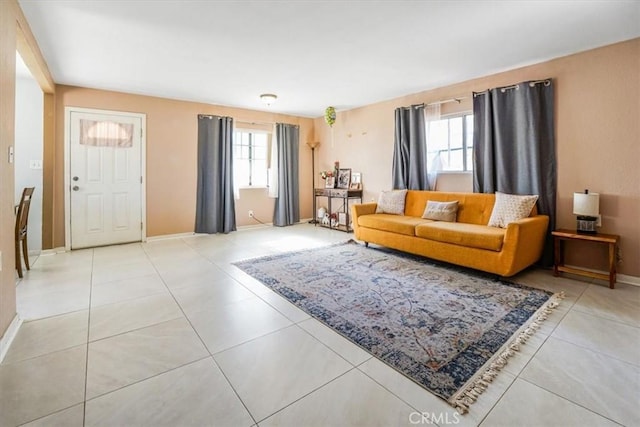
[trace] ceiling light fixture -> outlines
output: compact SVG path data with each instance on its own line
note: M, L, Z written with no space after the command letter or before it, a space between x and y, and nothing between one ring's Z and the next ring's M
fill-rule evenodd
M268 106L269 106L274 103L277 99L277 95L273 94L263 94L261 95L260 96L260 100L261 98L262 102Z

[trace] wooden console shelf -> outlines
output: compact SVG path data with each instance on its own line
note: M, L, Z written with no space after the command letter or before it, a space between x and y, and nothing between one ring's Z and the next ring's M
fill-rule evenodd
M351 232L350 222L349 203L351 201L358 200L361 204L363 191L361 190L342 189L320 188L316 188L314 192L314 196L317 200L318 197L326 197L328 204L328 212L329 214L333 213L332 208L332 199L342 199L342 206L339 212L345 214L346 224L334 224L324 225L320 222L316 221L315 223L325 227L346 232ZM314 211L314 217L318 214Z
M554 260L554 276L558 276L560 272L565 272L569 273L597 279L608 280L610 289L614 289L616 278L616 265L617 261L616 257L620 236L607 234L595 233L596 234L579 233L574 230L561 229L552 232L554 239ZM567 240L591 242L602 244L607 244L609 248L609 275L581 269L573 267L568 267L564 265L564 255L562 242Z

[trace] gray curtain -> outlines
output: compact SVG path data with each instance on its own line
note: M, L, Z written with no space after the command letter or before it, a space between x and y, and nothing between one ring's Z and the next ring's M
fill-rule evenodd
M398 108L395 111L395 133L392 172L392 184L394 189L430 190L427 167L427 155L425 118L424 105Z
M509 87L492 89L474 94L473 102L474 124L474 192L487 193L501 192L512 194L534 194L539 195L537 206L539 213L550 216L550 223L547 240L541 263L546 267L553 264L553 250L550 232L555 229L556 202L556 156L554 122L554 93L552 81L548 80L524 82Z
M299 128L295 125L277 123L276 127L275 144L277 144L277 159L278 175L277 177L278 195L275 202L273 221L274 226L286 226L298 223L300 219L299 206Z
M198 115L198 122L197 187L197 198L195 232L200 233L228 233L236 230L234 190L233 185L233 119L229 117Z

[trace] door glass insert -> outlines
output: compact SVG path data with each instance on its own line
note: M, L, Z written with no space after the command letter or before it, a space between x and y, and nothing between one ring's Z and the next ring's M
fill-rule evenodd
M80 119L80 144L83 145L97 147L104 147L125 148L132 147L133 143L133 132L134 124L118 123L111 121L99 121Z

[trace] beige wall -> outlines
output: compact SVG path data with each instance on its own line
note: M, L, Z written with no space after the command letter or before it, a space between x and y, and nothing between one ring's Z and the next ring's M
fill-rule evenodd
M15 95L16 71L15 64L16 50L20 53L25 63L44 91L48 93L53 92L53 83L47 67L27 22L16 0L2 0L0 5L0 195L0 251L2 258L0 269L0 339L16 315L16 306L14 254L14 165L9 163L6 156L9 148L15 144Z
M8 148L14 144L15 96L15 63L16 41L16 17L12 3L1 1L0 6L0 150L0 226L2 232L0 236L0 251L2 255L2 262L0 274L0 338L2 336L16 314L15 279L13 237L14 171L13 165L7 162L6 155Z
M311 177L303 166L311 162L310 151L305 144L313 135L313 120L305 118L227 107L83 88L59 85L56 89L56 110L55 167L53 193L53 247L64 246L64 145L64 110L67 106L122 111L146 114L147 210L147 233L148 237L190 232L194 229L196 199L197 114L207 114L230 116L239 121L269 123L280 122L300 125L300 186L302 190L311 186ZM269 199L265 190L242 190L236 209L237 224L241 226L258 224L246 214L249 209L254 210L258 219L264 222L271 222L273 214L273 199ZM311 200L310 191L300 190L301 217L311 216Z
M619 273L640 277L640 38L621 43L494 75L419 93L339 113L332 130L321 117L315 120L316 139L322 143L318 150L318 169L330 168L335 160L339 160L342 167L362 172L366 200L376 199L379 191L390 188L394 130L394 109L401 106L431 102L463 96L470 97L473 92L533 79L554 78L555 92L558 182L557 227L575 228L575 217L572 213L572 193L587 188L601 194L602 232L620 234L623 262L619 267ZM607 268L605 248L582 245L572 245L566 262L603 270ZM466 185L464 176L452 176L439 181L438 189L455 188ZM445 112L472 110L471 97L458 104L444 104ZM320 185L321 181L317 175L315 184Z

